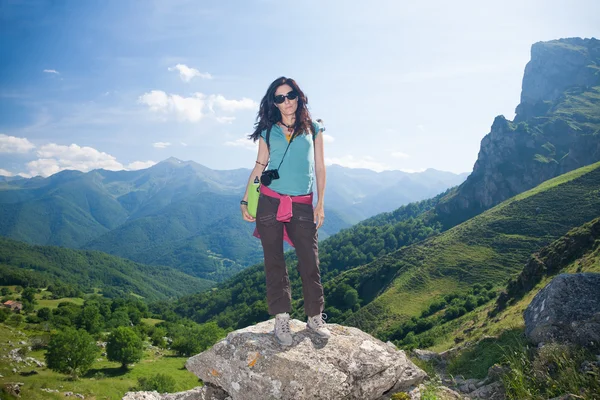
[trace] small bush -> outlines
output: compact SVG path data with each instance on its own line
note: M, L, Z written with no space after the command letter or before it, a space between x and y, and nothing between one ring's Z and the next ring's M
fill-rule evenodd
M175 379L169 375L159 373L155 375L148 377L142 377L138 378L138 388L135 390L142 391L153 391L155 390L160 393L174 392L176 383Z
M51 339L50 335L43 335L41 336L36 336L31 338L31 347L33 351L47 348L50 340Z
M393 394L390 399L393 400L411 400L411 396L408 394L404 392L399 392Z
M25 317L25 322L32 324L38 324L42 321L37 315L33 314L30 314Z

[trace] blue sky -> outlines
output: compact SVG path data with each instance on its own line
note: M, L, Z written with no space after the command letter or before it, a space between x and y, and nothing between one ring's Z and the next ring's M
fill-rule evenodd
M600 37L600 1L504 1L500 2L444 1L401 2L397 1L185 1L181 0L133 1L42 1L0 0L0 175L46 176L64 169L140 169L170 157L195 161L214 169L253 168L257 146L244 138L253 129L258 103L271 82L281 75L295 78L307 95L313 118L322 118L326 124L325 163L382 170L420 171L429 168L457 172L471 172L483 136L488 133L495 116L502 114L511 120L519 100L523 72L533 43L565 37Z

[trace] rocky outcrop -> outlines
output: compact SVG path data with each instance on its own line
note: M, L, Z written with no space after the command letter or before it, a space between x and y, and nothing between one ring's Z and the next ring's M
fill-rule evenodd
M221 389L209 384L201 387L196 387L190 390L174 393L161 394L157 391L127 392L121 400L232 400L230 396Z
M526 66L522 83L521 101L516 110L517 116L515 121L525 120L539 114L545 108L544 103L556 101L566 90L572 87L590 87L598 84L598 69L592 67L600 57L600 42L596 39L569 38L544 42L539 42L532 45L531 50L531 59Z
M591 348L600 349L600 274L590 273L579 273L575 274L561 274L556 277L534 297L524 313L525 324L527 337L535 344L557 341L574 343Z
M436 209L438 218L445 227L451 227L494 206L507 199L532 188L548 179L600 160L600 141L596 132L600 127L600 104L597 99L600 94L600 40L574 38L537 43L532 46L531 59L525 69L520 103L514 121L509 121L503 116L496 117L488 134L482 139L478 157L471 174L464 183L440 201Z
M502 376L508 371L507 367L497 364L495 364L489 367L487 376L482 379L470 378L466 379L460 375L450 375L447 371L448 362L455 357L457 353L471 347L477 343L464 342L464 347L460 348L456 347L441 353L425 350L416 349L412 351L412 356L432 364L436 374L441 381L439 385L436 385L436 390L439 398L448 399L460 399L505 400L505 391L502 382ZM425 387L421 386L410 392L412 399L420 399L420 393ZM491 337L486 337L479 340L485 340Z
M225 338L206 351L190 358L186 363L186 368L195 374L203 381L223 389L234 400L299 399L348 399L381 399L386 394L398 391L406 391L422 382L427 374L417 367L391 343L385 343L355 328L332 324L327 324L333 336L327 340L319 338L315 333L306 330L306 324L298 320L291 320L290 325L293 332L293 344L289 347L280 346L272 333L274 318L262 323L232 332Z

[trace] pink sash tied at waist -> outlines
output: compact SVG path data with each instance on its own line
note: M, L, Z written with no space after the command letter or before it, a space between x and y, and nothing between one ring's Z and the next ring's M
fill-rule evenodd
M293 216L292 207L293 202L304 204L312 204L313 200L313 193L302 195L293 196L280 194L276 192L264 185L260 185L260 193L280 200L277 211L276 220L282 222L289 222ZM283 226L283 239L293 247L294 246L286 231L286 223ZM255 228L253 236L260 238L257 228Z

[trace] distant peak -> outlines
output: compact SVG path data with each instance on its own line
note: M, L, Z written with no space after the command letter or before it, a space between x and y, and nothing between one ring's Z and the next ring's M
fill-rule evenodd
M175 157L170 157L160 163L164 163L179 164L184 164L185 162Z
M175 157L170 157L160 162L152 167L160 166L164 167L165 166L173 166L177 168L188 167L195 169L210 169L192 160L184 161Z

